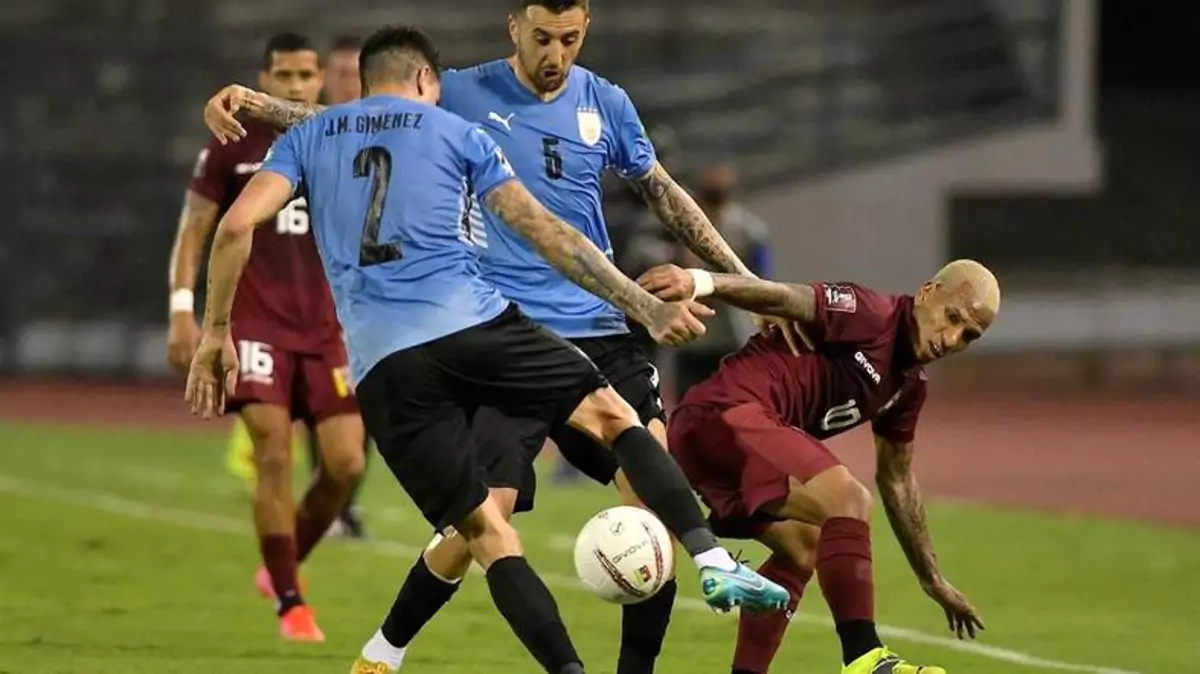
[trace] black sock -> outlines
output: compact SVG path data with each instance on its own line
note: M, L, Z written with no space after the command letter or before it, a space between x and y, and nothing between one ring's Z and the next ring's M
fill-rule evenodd
M637 495L662 521L666 528L676 536L691 556L716 548L718 544L682 472L674 460L644 427L632 427L618 436L611 446L619 465Z
M560 616L556 601L524 557L501 558L492 564L486 574L488 585L495 605L527 649L548 673L555 674L572 674L583 671L580 660Z
M428 569L422 554L413 566L397 596L381 628L384 636L390 644L398 648L406 647L412 639L454 595L461 583L447 583L436 576Z
M836 630L840 638L843 652L843 662L847 665L873 649L881 647L882 643L879 639L874 621L864 620L849 620L837 623Z
M669 623L677 591L677 582L672 578L651 598L643 602L623 607L622 633L617 674L653 674L656 659L660 653Z

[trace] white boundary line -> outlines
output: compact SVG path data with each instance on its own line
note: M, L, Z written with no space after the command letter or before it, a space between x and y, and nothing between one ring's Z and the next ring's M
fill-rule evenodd
M34 482L0 473L0 492L25 498L63 503L132 518L162 523L182 528L226 534L248 535L252 532L247 523L238 519L155 505L129 499L110 492L70 488ZM880 624L878 628L881 636L973 654L988 659L1043 669L1090 674L1140 674L1135 671L1046 659L1013 650L929 634L917 630ZM423 548L397 542L365 541L362 547L378 554L411 559ZM539 574L550 586L582 590L582 585L573 577L556 574ZM710 611L706 604L696 599L680 598L676 605L681 609L692 611ZM797 613L793 620L809 624L831 625L829 618Z

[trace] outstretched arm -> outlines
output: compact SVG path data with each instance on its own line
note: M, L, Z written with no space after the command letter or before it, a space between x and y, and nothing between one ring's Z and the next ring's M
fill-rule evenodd
M778 282L731 274L713 273L697 269L684 270L675 265L664 264L647 271L638 280L638 284L664 301L714 296L742 309L760 314L784 318L804 324L811 323L816 315L816 297L811 286Z
M984 629L983 624L968 600L942 576L926 522L926 512L920 487L911 469L914 447L912 442L896 442L876 435L877 465L876 484L889 521L896 537L924 591L943 607L950 629L962 637L964 631L974 639L977 629Z
M577 230L553 215L517 180L510 180L493 189L486 197L485 203L494 213L530 241L542 256L563 274L588 291L610 302L650 329L652 334L665 336L665 341L672 344L685 342L704 332L703 324L691 315L712 315L700 305L691 302L684 317L676 311L664 311L665 305L619 271L597 247Z
M687 191L679 185L659 162L655 162L652 168L645 176L632 180L631 184L656 214L665 227L701 259L715 269L730 273L754 276L716 229L708 217Z
M891 526L911 566L923 586L931 584L940 577L937 560L925 520L926 515L921 490L911 467L913 455L913 444L893 442L877 436L875 440L877 456L876 483Z
M283 100L234 83L220 90L206 104L204 115L206 125L222 144L246 137L246 131L236 117L238 112L244 112L251 117L282 129L287 129L319 114L326 106Z

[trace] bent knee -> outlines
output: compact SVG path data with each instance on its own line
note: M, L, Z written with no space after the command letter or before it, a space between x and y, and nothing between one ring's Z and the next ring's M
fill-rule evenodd
M852 477L840 483L836 489L831 491L823 509L826 519L838 517L869 521L873 507L873 497L871 491L857 479Z
M277 478L282 479L286 477L289 481L292 467L291 456L291 438L285 433L259 435L253 439L254 452L253 461L258 475L268 479Z
M609 447L624 431L641 425L636 411L611 387L605 387L590 394L576 410L570 420L572 425Z
M822 525L826 519L841 517L869 521L873 507L873 497L871 491L856 478L842 465L815 477L806 484L805 488L816 503L817 517L813 524Z

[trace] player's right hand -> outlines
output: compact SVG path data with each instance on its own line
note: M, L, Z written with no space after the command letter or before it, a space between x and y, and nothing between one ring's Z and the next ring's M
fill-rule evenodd
M695 285L693 277L685 270L673 264L662 264L646 271L638 277L637 282L643 289L666 302L685 300L691 299L695 293Z
M236 118L236 113L248 104L248 103L258 92L240 85L234 84L225 87L216 93L207 103L204 110L204 120L206 125L222 145L245 138L247 133L244 127Z
M167 359L169 364L176 373L186 376L200 340L201 332L193 314L188 312L171 312L167 341Z
M206 420L224 413L227 398L233 395L237 381L239 366L237 351L230 333L224 330L222 334L204 331L189 370L185 398L189 404L193 414L199 414Z
M689 300L677 302L662 302L655 308L651 324L646 326L656 343L671 346L681 346L706 333L706 327L700 319L714 316L715 312L710 308L696 301Z

